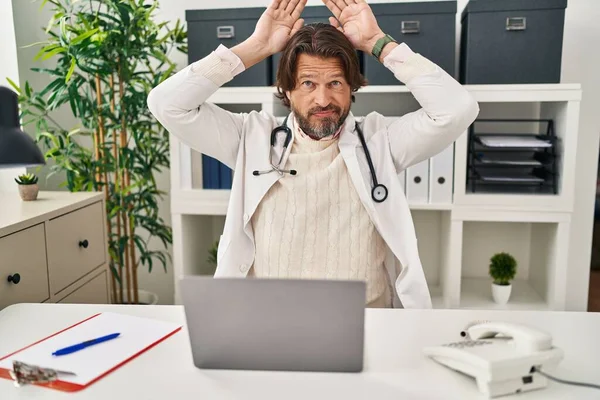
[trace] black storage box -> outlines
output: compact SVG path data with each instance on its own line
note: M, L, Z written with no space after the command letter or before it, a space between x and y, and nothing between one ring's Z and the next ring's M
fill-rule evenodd
M455 77L456 23L457 1L446 1L403 3L372 4L371 7L381 29L400 43L404 42L415 52L424 56ZM370 54L364 54L364 74L368 81L369 85L402 85L395 77L392 72Z
M250 37L254 31L257 23L265 8L240 8L233 9L186 10L186 19L188 26L188 60L190 64L208 55L222 44L230 49ZM271 58L269 57L238 75L223 86L270 86Z
M465 8L461 17L462 23L461 32L460 82L464 84L507 84L560 83L565 10L568 0L471 0Z

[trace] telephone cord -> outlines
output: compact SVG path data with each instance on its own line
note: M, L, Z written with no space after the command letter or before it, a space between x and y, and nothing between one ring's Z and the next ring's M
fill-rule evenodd
M534 371L547 378L556 382L565 384L585 387L589 388L600 389L600 385L588 383L571 381L558 378L557 378L546 373L535 367Z

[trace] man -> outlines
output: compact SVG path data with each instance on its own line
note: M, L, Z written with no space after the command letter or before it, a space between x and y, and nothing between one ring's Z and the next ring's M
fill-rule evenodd
M398 176L401 171L440 152L458 138L476 118L479 110L477 104L465 89L441 69L403 44L398 44L382 32L369 6L362 0L323 0L333 15L328 24L304 25L300 16L307 0L273 0L258 22L250 38L230 49L220 46L211 54L187 67L152 90L148 99L150 110L169 131L192 148L217 159L235 170L234 178L224 231L219 246L216 277L296 278L313 279L362 279L367 283L367 307L431 308L431 300L419 257L412 219ZM265 58L283 51L277 75L278 95L291 110L285 124L290 130L290 144L285 146L286 131L276 132L276 143L271 147L271 133L278 125L275 117L265 112L231 113L205 101L222 85ZM369 114L358 125L350 111L353 93L366 83L360 73L356 49L375 56L406 85L423 108L391 122L376 112Z

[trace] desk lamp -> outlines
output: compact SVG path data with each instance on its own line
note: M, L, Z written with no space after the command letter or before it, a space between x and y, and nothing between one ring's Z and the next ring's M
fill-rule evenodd
M0 168L24 167L45 164L44 156L31 137L22 131L20 127L18 105L18 98L17 94L7 87L0 86Z

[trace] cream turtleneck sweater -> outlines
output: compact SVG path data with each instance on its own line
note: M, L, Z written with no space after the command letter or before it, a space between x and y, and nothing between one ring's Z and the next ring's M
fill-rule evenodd
M294 176L286 174L275 183L258 206L252 220L256 250L254 263L249 275L264 278L350 279L367 281L367 307L391 307L391 300L387 276L383 263L385 256L385 244L372 223L355 190L338 147L338 137L316 141L303 133L298 127L295 136L285 169L295 169L299 173Z

